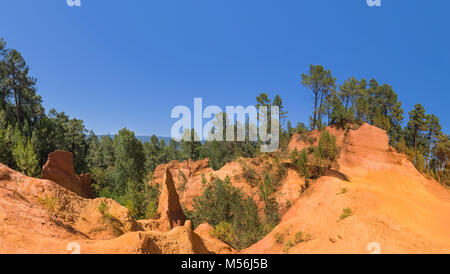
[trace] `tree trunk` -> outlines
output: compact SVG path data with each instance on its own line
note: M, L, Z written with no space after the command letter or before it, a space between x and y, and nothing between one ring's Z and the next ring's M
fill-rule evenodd
M430 130L428 137L428 147L426 161L426 168L428 171L429 167L429 159L431 147L431 145L432 131Z
M320 121L321 124L322 122L322 118L321 120L322 114L323 99L323 95L324 95L322 92L320 100L318 115L318 119L316 120Z
M313 122L313 126L312 130L315 130L316 126L316 122L317 122L316 118L317 112L318 94L319 94L318 88L316 88L316 90L314 92L315 97L314 100L314 113Z
M414 150L415 154L417 154L417 129L414 134ZM414 156L416 157L416 155Z
M15 104L16 108L15 113L16 111L16 118L19 125L19 126L21 125L20 114L20 102L19 98L18 89L16 85L15 69L14 64L11 64L12 74L12 88L14 95Z

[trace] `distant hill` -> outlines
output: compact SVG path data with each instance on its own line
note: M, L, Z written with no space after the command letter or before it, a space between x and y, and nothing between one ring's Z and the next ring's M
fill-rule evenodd
M151 138L151 136L136 136L137 139L144 143L146 142L150 142ZM165 143L168 144L172 138L170 137L166 137L158 136L159 141L164 140ZM98 137L100 138L104 136L108 136L112 138L114 138L114 135L99 135Z

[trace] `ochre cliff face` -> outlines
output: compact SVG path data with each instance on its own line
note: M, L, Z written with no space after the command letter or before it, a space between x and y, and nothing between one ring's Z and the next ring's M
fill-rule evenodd
M385 132L378 128L365 124L357 130L331 132L336 135L341 151L339 161L340 171L350 178L350 183L336 178L325 176L314 182L305 194L297 200L289 211L283 216L282 221L270 234L243 252L248 253L368 253L376 252L385 253L450 253L450 191L432 180L419 173L405 155L400 154L388 145L388 138ZM290 248L286 248L286 242L294 237L298 231L311 235L311 240L295 244ZM292 139L290 148L301 148L307 146L302 140ZM344 208L349 208L353 211L351 216L341 220ZM276 239L284 238L281 244Z

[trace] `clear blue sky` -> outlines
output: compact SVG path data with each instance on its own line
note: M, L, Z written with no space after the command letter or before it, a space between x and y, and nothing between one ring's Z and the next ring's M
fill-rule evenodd
M307 90L301 84L300 75L308 70L309 64L321 64L331 69L340 83L351 76L377 79L381 83L389 83L399 95L406 113L418 102L422 103L428 112L438 115L446 132L449 127L450 18L450 2L445 0L382 0L382 7L369 8L364 0L144 0L82 0L82 8L69 8L64 0L1 0L0 5L0 37L4 37L10 47L18 49L27 60L47 110L53 108L85 121L86 126L99 134L113 133L124 127L134 130L137 135L170 135L170 129L174 121L170 117L171 109L178 105L193 106L193 97L203 97L205 105L251 105L259 93L280 94L288 111L290 120L306 122L312 110L311 99Z

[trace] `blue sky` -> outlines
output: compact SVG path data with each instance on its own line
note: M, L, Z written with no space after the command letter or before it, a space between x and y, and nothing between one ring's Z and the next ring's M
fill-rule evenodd
M114 133L124 127L134 130L137 135L170 135L170 129L175 120L170 118L171 109L178 105L186 105L192 108L194 97L203 97L203 105L251 105L259 93L280 94L289 113L289 119L295 123L299 121L307 122L312 110L311 98L306 88L301 85L300 75L308 70L309 64L321 64L332 70L339 83L352 76L369 79L376 78L378 82L390 84L399 95L406 113L419 101L428 112L438 115L446 132L449 127L450 18L450 2L443 0L382 0L382 7L369 8L364 0L189 0L100 0L82 0L82 7L69 8L64 0L0 0L0 37L4 37L10 47L18 49L28 62L32 75L38 79L37 85L47 110L53 108L85 121L86 126L99 134Z

